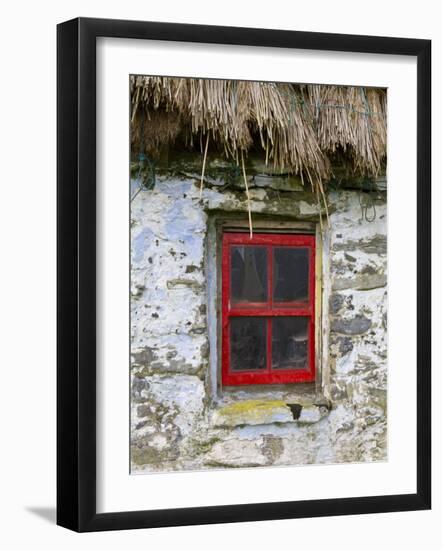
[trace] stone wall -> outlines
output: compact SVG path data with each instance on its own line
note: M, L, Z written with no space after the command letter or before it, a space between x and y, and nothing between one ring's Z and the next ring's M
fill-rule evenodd
M322 235L322 300L320 381L318 385L224 389L218 384L217 301L216 238L213 221L224 215L247 212L244 191L219 179L210 179L199 201L199 181L192 176L158 175L153 189L140 191L131 203L131 235L132 255L131 278L131 446L132 472L148 471L301 464L378 461L387 459L387 339L386 204L384 195L377 196L375 221L360 218L366 194L359 191L335 191L329 193L330 229L326 223ZM319 222L319 212L315 196L292 185L285 189L282 178L267 178L250 180L251 205L256 220L265 215L277 220Z

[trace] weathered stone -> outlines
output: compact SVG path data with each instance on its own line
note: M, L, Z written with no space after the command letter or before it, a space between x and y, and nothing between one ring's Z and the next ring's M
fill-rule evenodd
M148 366L155 357L154 350L149 347L145 347L140 350L132 350L131 355L132 361L132 365L137 366L142 366L140 367Z
M175 411L174 423L180 430L183 435L188 435L197 424L200 419L204 406L204 384L197 376L176 375L170 376L154 376L150 378L150 393L157 402L164 403Z
M334 402L342 401L343 400L348 399L348 396L347 391L345 386L343 387L335 383L331 385L330 390L331 397Z
M309 407L303 407L301 411L300 415L297 421L302 424L310 424L318 422L326 414L325 411L321 411L320 407L314 406Z
M149 385L145 378L137 375L133 377L131 390L133 399L134 398L141 398L143 390L147 390L149 389Z
M344 296L335 293L331 295L329 303L330 313L333 315L337 314L343 305L344 301Z
M386 235L382 235L378 234L369 239L362 239L358 241L351 239L341 242L333 244L333 251L361 251L365 252L369 254L387 254L387 242Z
M215 410L213 416L213 424L216 426L229 426L266 424L278 422L292 422L294 419L290 409L283 401L269 401L249 400L247 401L242 401L230 404Z
M334 319L331 324L331 328L333 332L351 335L358 335L363 334L369 330L371 326L371 320L366 317L362 315L356 315L355 317L348 319Z
M336 340L339 344L339 351L341 355L344 355L352 351L353 347L353 343L350 337L340 337Z
M137 407L137 415L140 417L145 417L150 415L151 413L151 407L147 405L144 404Z
M324 302L322 331L329 348L324 350L322 387L332 403L316 404L315 387L295 384L283 389L274 387L223 389L218 387L219 349L217 321L219 281L216 276L216 230L211 233L215 216L247 219L247 203L242 175L232 170L232 162L220 163L221 175L214 158L214 171L208 170L201 202L199 196L201 161L200 155L192 168L192 179L162 172L151 191L142 190L131 205L132 257L131 345L132 353L131 367L132 381L131 446L133 469L140 472L204 468L331 463L386 460L387 363L386 352L386 204L377 205L378 215L373 223L361 221L358 192L331 191L326 195L330 210L330 229L324 224L322 290ZM284 177L256 177L247 164L251 195L252 219L256 222L259 216L266 220L319 222L320 211L314 194L307 189L295 190L296 182ZM251 401L266 403L262 406L250 405ZM230 398L234 403L222 406Z
M344 252L344 256L347 261L352 262L352 263L357 261L357 259L353 256L352 256L346 252Z
M157 434L156 439L142 443L138 443L131 446L131 460L133 464L138 466L145 465L160 465L165 461L169 461L176 460L179 455L179 448L175 445L170 445L167 439ZM161 437L162 442L160 446L158 444L158 437Z
M284 450L284 446L283 439L278 437L270 436L267 435L263 437L264 442L261 448L263 454L267 459L267 464L271 465L278 461Z
M199 365L195 365L188 363L182 358L179 357L176 349L172 349L165 347L160 350L147 347L139 351L131 353L132 361L132 367L135 372L135 376L140 377L146 377L157 373L164 374L170 373L195 374L199 371Z
M134 465L159 464L165 461L176 460L179 455L179 447L175 444L181 436L181 432L179 428L176 424L176 418L179 410L173 405L170 406L161 401L154 399L150 394L144 403L136 407L136 415L143 420L132 425L131 440L131 460Z
M387 276L382 273L376 273L372 274L361 274L355 275L350 278L334 278L332 286L334 290L343 290L347 289L364 290L370 290L378 288L385 287L387 283Z
M368 391L373 403L377 406L381 407L383 409L384 413L386 413L387 407L387 392L385 388L382 388L370 387Z
M254 440L229 439L216 443L205 457L205 463L215 467L242 467L263 466L268 463L268 458L262 452L261 445L263 441L261 437Z
M202 288L201 284L197 281L190 279L180 278L176 278L178 279L174 279L167 281L167 288L173 290L171 289L176 289L182 287L189 287L197 289L201 289Z
M283 177L271 176L265 174L254 176L253 181L254 185L258 187L267 187L279 191L304 191L304 187L300 178L292 177Z

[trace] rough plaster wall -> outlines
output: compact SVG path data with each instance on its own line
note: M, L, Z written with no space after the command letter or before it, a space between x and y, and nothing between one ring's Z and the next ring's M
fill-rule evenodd
M358 192L343 192L330 194L331 226L324 239L324 320L323 394L330 399L330 410L311 404L296 414L281 401L283 395L261 390L260 402L247 401L230 407L214 395L214 384L210 376L209 357L207 279L207 229L210 211L245 212L244 193L234 191L222 191L215 187L205 189L201 203L195 180L158 178L154 189L141 191L131 205L132 270L131 275L131 381L132 385L131 450L133 471L142 471L341 462L386 460L386 406L387 370L386 335L386 204L378 204L375 222L362 221ZM316 201L308 192L277 193L270 188L251 189L253 211L308 221L317 215Z

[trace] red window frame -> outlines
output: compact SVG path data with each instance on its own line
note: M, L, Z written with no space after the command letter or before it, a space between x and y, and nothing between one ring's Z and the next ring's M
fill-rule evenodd
M314 235L254 233L252 239L248 233L224 232L223 236L222 249L222 383L229 386L249 384L283 384L290 383L311 382L315 380L315 239ZM230 297L231 249L233 245L253 246L260 245L268 248L267 259L268 299L265 304L247 304L249 307L232 306ZM281 307L281 304L274 304L272 299L273 273L273 255L272 248L282 246L309 248L309 301L301 303L292 302ZM266 354L266 370L250 371L232 372L230 368L230 318L244 316L256 317L261 316L267 318ZM308 350L307 369L294 369L272 370L272 319L279 316L297 316L308 317L308 331L309 339Z

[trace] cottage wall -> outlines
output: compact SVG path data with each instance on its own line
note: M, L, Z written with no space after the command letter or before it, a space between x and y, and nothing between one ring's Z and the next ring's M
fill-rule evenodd
M217 243L216 220L236 214L247 215L244 191L221 180L209 180L199 200L199 183L196 178L180 175L165 174L158 176L152 189L141 189L131 203L131 449L132 471L147 471L371 461L385 460L387 456L387 341L386 196L377 196L375 210L365 211L366 194L359 191L334 191L329 194L330 229L324 217L320 252L322 261L320 338L322 350L318 356L319 381L316 386L223 389L219 384L218 299ZM255 219L314 222L319 225L319 212L315 195L292 186L285 189L279 178L267 177L250 181L251 208ZM133 179L132 184L134 191L140 182Z

